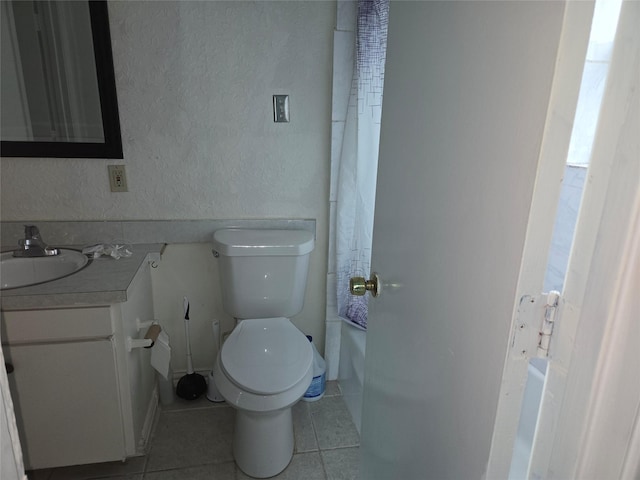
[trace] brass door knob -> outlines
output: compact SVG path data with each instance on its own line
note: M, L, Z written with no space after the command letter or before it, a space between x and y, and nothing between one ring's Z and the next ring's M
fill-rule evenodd
M372 296L375 297L379 296L381 292L381 283L377 274L372 272L371 278L367 280L363 277L352 277L350 280L350 294L357 296L361 296L365 295L367 291L371 292Z

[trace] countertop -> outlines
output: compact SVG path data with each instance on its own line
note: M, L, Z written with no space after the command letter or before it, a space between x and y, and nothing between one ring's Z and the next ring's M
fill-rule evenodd
M91 264L78 272L66 277L43 284L0 291L0 305L3 310L15 310L50 307L104 305L126 302L128 298L127 292L136 274L145 261L159 258L166 244L134 244L131 249L133 254L126 258L114 259L110 257L101 257L92 260ZM81 248L71 246L62 248Z

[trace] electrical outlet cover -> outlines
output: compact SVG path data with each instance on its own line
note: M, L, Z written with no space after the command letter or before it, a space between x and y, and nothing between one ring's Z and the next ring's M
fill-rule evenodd
M110 187L112 192L128 192L127 184L125 166L123 165L109 165L108 167Z

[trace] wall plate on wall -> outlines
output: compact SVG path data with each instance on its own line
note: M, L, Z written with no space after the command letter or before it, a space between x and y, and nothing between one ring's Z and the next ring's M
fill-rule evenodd
M289 95L273 95L274 122L279 123L285 123L289 122Z
M128 190L125 169L125 165L108 165L109 179L111 192L127 192Z

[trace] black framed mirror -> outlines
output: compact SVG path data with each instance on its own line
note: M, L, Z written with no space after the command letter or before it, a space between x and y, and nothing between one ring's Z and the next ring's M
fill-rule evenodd
M2 112L0 152L1 157L105 158L123 158L122 145L108 15L107 2L95 0L83 2L54 0L22 1L2 1Z

